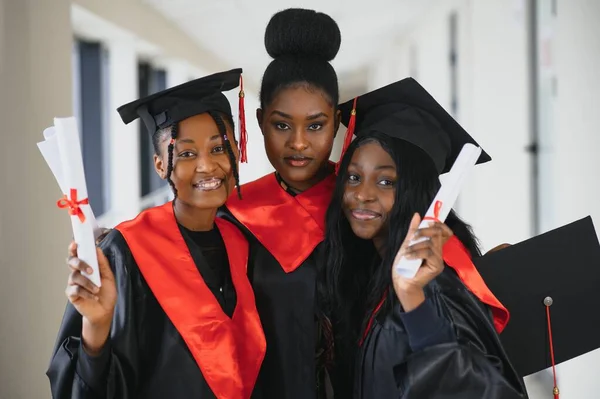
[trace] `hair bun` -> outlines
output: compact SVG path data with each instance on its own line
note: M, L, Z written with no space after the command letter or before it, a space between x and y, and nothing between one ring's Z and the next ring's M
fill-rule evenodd
M341 44L341 35L338 25L329 15L312 10L296 8L291 8L276 13L268 23L265 33L265 47L270 57L277 58L288 55L315 58L330 61L334 59L338 52Z

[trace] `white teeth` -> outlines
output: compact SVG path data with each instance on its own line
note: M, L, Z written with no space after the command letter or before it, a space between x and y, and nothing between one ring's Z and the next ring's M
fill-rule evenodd
M212 180L203 181L195 184L194 186L201 189L208 189L206 190L218 188L222 183L222 179L210 179Z

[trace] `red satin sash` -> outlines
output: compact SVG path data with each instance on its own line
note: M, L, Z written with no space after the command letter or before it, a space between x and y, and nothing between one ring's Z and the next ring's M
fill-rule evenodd
M445 263L454 269L461 280L470 291L482 302L490 307L492 312L494 325L498 333L501 333L508 323L510 316L508 311L489 289L473 263L471 257L465 247L456 236L452 236L446 243L443 248L443 258Z
M135 219L116 226L124 237L142 274L159 303L186 343L209 386L218 399L250 398L266 349L266 343L257 311L253 292L246 275L248 256L248 244L240 231L227 221L217 218L215 222L223 238L229 259L232 278L237 294L237 303L232 318L228 317L202 278L176 223L171 202L164 205L146 210Z
M293 272L314 250L318 244L324 240L325 222L325 214L330 201L335 183L335 175L331 174L315 186L295 196L290 195L279 185L274 172L242 187L242 201L235 194L229 198L226 205L229 210L238 221L243 224L276 259L286 273Z

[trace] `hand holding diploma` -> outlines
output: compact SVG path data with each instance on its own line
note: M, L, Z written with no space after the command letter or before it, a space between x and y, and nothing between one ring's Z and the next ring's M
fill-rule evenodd
M444 270L444 264L442 255L443 245L453 233L446 225L437 222L431 226L419 229L421 220L419 214L414 214L409 227L409 231L398 253L397 258L394 263L401 257L408 260L415 259L421 260L422 264L418 269L413 278L406 278L399 274L396 269L392 268L392 281L396 295L406 313L415 309L422 304L425 299L424 287ZM409 247L411 241L410 238L416 235L426 238L415 244Z
M97 286L101 285L96 254L95 236L99 231L93 212L89 204L78 130L75 118L70 118L54 118L54 125L44 131L44 141L38 143L38 147L55 177L64 195L57 203L58 207L67 210L71 216L71 221L74 238L78 245L80 257L91 267L92 273L82 272L88 278Z
M438 222L443 223L449 214L468 175L475 165L481 153L481 148L471 144L465 144L462 149L451 169L446 176L445 180L429 208L425 216L419 225L419 230L427 228L433 222ZM395 261L393 267L398 275L408 279L414 278L422 264L423 258L408 259L400 253L402 250L398 252L400 258ZM422 236L415 239L411 238L409 248L430 238Z
M87 278L82 275L91 267L78 257L77 244L73 241L69 247L68 265L71 270L65 292L68 299L75 308L83 317L82 330L82 336L84 347L89 354L94 355L101 351L109 335L117 297L117 292L115 279L109 264L108 260L100 248L96 248L96 253L102 284L101 288L93 283Z

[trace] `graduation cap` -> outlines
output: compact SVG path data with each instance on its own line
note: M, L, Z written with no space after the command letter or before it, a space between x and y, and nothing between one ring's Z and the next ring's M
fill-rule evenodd
M240 145L241 161L246 162L246 135L244 108L244 96L242 75L242 69L233 69L233 70L217 73L187 82L126 104L117 109L124 123L128 124L138 118L142 120L150 134L154 134L157 130L170 126L193 116L212 111L218 112L232 116L231 108L228 100L223 93L241 86L239 95L240 121Z
M342 152L342 156L352 140L353 133L357 136L366 135L372 132L379 132L395 138L407 141L422 149L433 161L437 170L441 174L449 171L465 143L470 143L479 146L476 142L444 108L413 78L406 78L358 97L339 105L343 124L348 128ZM483 150L477 163L484 163L490 161L491 157Z
M525 241L474 260L477 267L489 288L510 312L510 321L500 337L504 347L518 374L523 377L582 355L600 347L600 298L597 291L600 286L600 245L591 217L586 218ZM555 395L559 394L555 376Z

